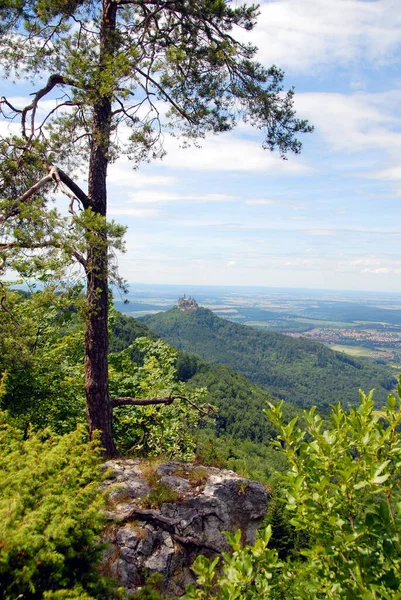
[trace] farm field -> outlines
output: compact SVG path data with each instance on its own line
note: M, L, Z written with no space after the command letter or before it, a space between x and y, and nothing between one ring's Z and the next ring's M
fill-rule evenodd
M125 304L121 298L116 299L115 305L118 310L130 316L140 317L169 309L176 305L179 297L193 297L199 305L210 309L220 317L258 329L275 331L297 337L304 337L318 341L334 349L352 356L365 358L371 361L385 362L397 368L401 363L401 295L370 292L358 292L277 288L221 287L131 284L127 298L129 304Z

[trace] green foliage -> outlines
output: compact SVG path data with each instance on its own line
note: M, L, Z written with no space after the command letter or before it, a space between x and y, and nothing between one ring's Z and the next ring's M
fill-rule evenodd
M0 389L0 407L8 411L11 419L19 428L26 429L30 424L36 429L51 427L54 432L63 433L74 430L78 422L84 422L85 400L83 386L83 337L82 324L78 318L76 306L79 301L80 289L66 289L55 293L53 286L47 286L41 291L34 291L27 297L3 287L2 309L0 313L0 375L2 379L2 385Z
M195 445L195 433L200 419L199 410L184 400L178 399L170 404L143 406L125 406L115 411L115 439L122 453L133 452L138 456L156 456L163 455L169 458L180 458L189 459L193 457ZM110 388L112 395L139 398L167 398L173 395L187 396L197 405L202 404L205 393L204 389L194 389L189 392L183 383L177 382L175 365L176 353L170 346L161 340L154 341L140 337L134 343L143 356L142 364L135 364L131 358L132 350L131 346L118 353L113 353L109 355L110 371Z
M126 316L115 310L111 306L109 310L109 323L110 337L109 346L110 352L116 353L125 349L130 345L132 349L131 357L137 364L141 363L143 356L137 347L133 343L138 337L146 337L153 340L158 339L158 336L151 331L145 324L131 317ZM185 381L180 376L180 380Z
M225 534L232 549L232 554L223 553L221 566L219 557L211 560L201 556L197 558L192 568L198 577L197 584L202 587L188 586L186 593L182 598L186 600L256 600L262 598L272 598L271 594L276 586L282 565L278 558L276 551L268 548L269 541L271 536L271 527L269 526L260 532L257 540L254 546L241 546L241 534L239 530L235 535ZM222 574L218 574L218 568L222 569Z
M280 429L279 439L284 446L284 451L291 466L288 483L287 507L292 513L291 523L299 530L308 532L313 540L313 546L305 552L310 566L311 589L315 586L310 598L356 599L395 598L400 587L401 548L400 539L401 520L400 483L399 476L401 465L401 401L390 394L386 407L379 411L374 410L373 393L365 394L360 391L360 407L344 411L339 404L333 407L329 426L325 428L322 420L313 408L306 416L307 426L305 432L295 427L295 421L284 426L280 407L270 407L269 416ZM397 390L401 396L401 383Z
M51 285L40 291L33 291L27 296L3 287L3 309L0 313L0 407L7 410L10 418L15 425L25 430L30 426L37 430L47 427L60 434L73 431L77 424L85 421L85 398L83 382L83 325L79 307L84 304L79 289L55 293ZM114 333L111 344L122 351L110 353L110 390L112 395L141 398L148 397L167 397L173 394L188 396L196 403L203 402L204 390L198 388L187 391L185 384L176 381L176 353L164 342L142 337L128 347L126 339L149 333L155 338L144 325L131 319L127 320L111 311L110 328ZM194 433L199 422L199 412L183 400L177 400L170 406L138 406L122 407L115 410L115 431L120 450L124 453L134 452L141 456L164 455L168 457L192 457L195 444Z
M267 483L274 472L286 469L286 462L283 456L270 447L269 441L278 434L277 428L261 416L267 401L272 401L271 394L246 380L244 376L234 372L225 366L208 364L194 356L179 351L176 355L175 364L178 380L186 383L186 390L207 389L203 401L217 407L218 413L212 422L203 422L196 436L196 458L200 463L232 469L248 477ZM137 365L142 366L144 362L144 356L133 341L142 336L154 339L158 339L143 323L133 318L121 315L117 312L113 314L111 346L116 352L130 347L129 355ZM290 420L297 415L302 416L300 410L286 402L283 407L286 420ZM139 419L143 411L137 411ZM129 365L127 372L135 366ZM127 409L118 409L122 412Z
M218 413L215 424L215 431L217 435L228 435L236 439L248 439L254 442L261 442L265 444L277 435L277 430L274 425L261 417L262 413L267 401L273 401L272 395L267 391L252 383L243 376L222 365L210 365L192 356L188 357L192 364L192 374L187 383L188 387L207 387L207 401L218 408ZM301 414L301 410L286 402L283 408L286 418L290 419Z
M99 485L103 478L100 467L100 450L97 442L86 444L83 429L64 436L57 436L47 430L39 433L29 432L26 440L21 432L7 423L4 413L0 413L0 597L5 600L12 600L16 598L56 600L102 598L108 597L95 566L101 551L98 541L103 525L103 518L99 512L103 502L99 492Z
M164 594L162 597L162 590L164 578L160 573L152 573L146 580L139 590L135 593L134 598L136 600L170 600Z
M162 482L158 482L151 490L147 496L142 500L141 505L145 508L155 508L159 509L164 503L168 503L177 502L180 498L180 494L174 490L171 489L166 483Z
M359 387L367 389L375 388L377 402L384 402L389 391L393 390L396 380L391 369L348 357L314 341L291 337L269 331L261 331L220 318L207 309L200 308L194 311L183 312L175 309L154 315L149 315L143 319L150 329L159 335L169 343L183 351L194 353L200 358L209 362L222 364L240 373L253 383L268 389L276 397L281 398L293 404L306 407L316 404L320 410L328 414L331 403L339 399L345 404L354 404L355 394Z
M281 472L286 470L288 466L284 456L271 447L269 440L264 443L259 443L246 439L237 438L233 436L225 435L216 436L213 430L207 428L199 431L197 437L196 460L201 464L230 469L248 478L257 480L265 484L271 484L271 479L277 471Z
M200 556L193 567L198 577L198 587L190 586L184 598L189 600L244 599L262 598L305 600L395 600L401 598L401 495L399 474L401 465L401 377L397 398L390 394L383 410L375 410L372 395L360 392L360 406L346 411L339 404L333 407L330 422L326 425L314 408L305 414L305 430L296 426L296 418L286 425L280 405L271 405L268 415L280 431L276 446L285 455L290 467L288 474L281 476L279 498L285 499L286 508L291 517L289 525L279 517L278 526L284 525L284 535L291 538L283 549L272 540L270 524L254 546L241 548L240 533L229 539L234 552L223 556L222 573L218 569L218 557L213 562ZM274 506L268 517L270 522L277 525L277 512ZM280 562L274 546L279 549L286 562ZM303 536L303 540L294 538L294 532ZM287 551L292 544L292 553Z

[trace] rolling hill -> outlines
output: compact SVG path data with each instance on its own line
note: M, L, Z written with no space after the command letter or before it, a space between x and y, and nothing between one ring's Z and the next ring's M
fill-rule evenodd
M202 308L186 312L174 308L168 311L143 317L142 321L155 333L180 350L191 353L208 362L223 365L243 375L252 382L268 390L274 395L296 405L306 407L313 405L328 409L329 405L340 401L344 404L353 404L358 402L358 389L362 388L366 391L375 388L375 398L378 404L384 403L388 393L395 387L396 379L392 370L381 365L369 363L361 359L357 360L342 353L336 352L321 344L307 339L294 338L270 331L261 331L217 317L212 311Z
M218 414L213 428L216 435L225 435L232 436L237 439L248 439L254 442L266 442L278 433L275 428L261 412L267 407L267 401L276 401L269 392L250 382L243 376L222 365L208 363L192 355L179 351L177 358L177 369L178 379L187 383L190 388L206 387L208 391L206 401L218 408ZM117 313L113 324L110 345L111 351L120 351L127 347L138 337L145 336L155 340L157 336L142 323L133 318ZM288 420L300 415L300 410L290 404L284 404L284 415ZM133 350L133 360L140 363L141 357L139 351Z

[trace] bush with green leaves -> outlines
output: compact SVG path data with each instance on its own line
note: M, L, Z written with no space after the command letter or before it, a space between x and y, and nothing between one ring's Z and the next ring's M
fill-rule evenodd
M100 511L104 501L98 489L103 477L101 469L101 452L97 441L87 443L82 428L64 436L57 436L48 430L37 433L30 431L26 440L23 433L8 424L4 413L0 413L0 599L13 600L17 598L56 600L107 598L108 594L96 567L101 551L99 536L105 522Z
M75 288L58 289L50 285L39 291L34 291L26 297L18 292L9 289L3 284L1 289L0 332L0 408L8 411L10 418L17 427L25 429L31 426L38 430L48 427L58 433L67 433L74 430L79 422L85 422L85 396L83 382L83 329L75 308L79 300L80 290Z
M197 557L192 569L198 577L197 586L189 585L182 600L245 600L257 600L263 598L272 598L271 593L277 585L283 564L278 559L277 551L269 549L268 545L271 535L271 527L269 526L260 532L257 540L254 546L242 546L240 529L235 535L226 534L233 553L223 553L222 558L217 557L212 560L202 556Z
M314 408L305 414L306 427L302 430L296 426L296 418L286 425L280 406L271 405L267 414L280 431L276 445L278 451L284 453L290 466L285 483L286 509L290 515L290 524L308 538L308 547L299 550L299 557L292 556L285 562L279 562L276 554L266 546L271 532L266 529L254 547L242 547L230 538L234 551L233 556L223 555L223 575L218 576L218 560L197 559L194 569L198 576L198 587L189 589L184 599L215 600L252 600L257 597L308 600L401 600L401 401L401 380L397 398L390 393L386 407L375 411L372 391L368 394L360 393L360 406L346 411L338 404L334 406L328 423L319 416Z
M126 406L114 411L114 432L117 445L122 454L134 452L136 456L154 456L163 455L168 458L176 458L193 459L196 442L195 435L201 416L196 406L202 404L205 393L204 389L187 390L185 384L177 381L176 352L165 342L142 337L135 340L134 345L144 356L142 365L131 360L132 345L118 353L109 354L109 374L110 390L112 395L139 398L167 398L173 395L188 397L191 403L183 399L176 399L172 404L141 406Z
M393 394L389 395L387 405L380 410L374 410L373 391L366 395L360 391L360 406L345 412L339 404L333 407L328 428L313 408L306 416L307 426L305 432L296 427L294 421L284 426L280 408L272 406L269 415L280 429L279 444L283 444L286 455L291 467L288 477L287 507L292 513L291 523L298 529L309 533L313 542L312 547L304 552L310 566L310 598L339 598L368 600L401 598L401 490L400 486L401 464L401 382L397 399Z

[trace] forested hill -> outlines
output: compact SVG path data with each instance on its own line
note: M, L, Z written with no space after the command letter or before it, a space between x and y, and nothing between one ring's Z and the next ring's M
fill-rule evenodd
M217 435L227 435L243 439L249 439L255 442L267 441L277 435L277 430L264 416L262 411L267 407L267 401L275 401L269 392L250 382L243 376L222 365L210 364L184 352L178 352L177 361L177 371L178 379L187 383L190 388L206 387L208 391L206 401L218 408L218 414L215 420L214 430ZM116 313L113 323L110 344L111 352L118 352L130 345L137 338L143 336L155 339L159 337L153 333L142 323L133 318ZM300 410L285 402L283 408L287 421L300 414ZM133 348L133 358L136 362L141 360L139 351Z
M175 309L142 318L149 328L175 347L194 354L207 361L225 365L242 374L251 381L269 390L276 396L302 406L316 405L326 407L335 402L354 403L358 402L358 389L362 388L366 391L375 388L375 398L378 403L384 402L388 393L396 384L394 373L390 368L354 359L342 353L338 353L319 343L306 339L289 337L279 333L259 331L248 326L237 324L216 316L212 311L202 308L186 312Z

